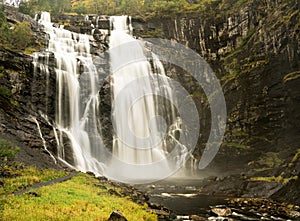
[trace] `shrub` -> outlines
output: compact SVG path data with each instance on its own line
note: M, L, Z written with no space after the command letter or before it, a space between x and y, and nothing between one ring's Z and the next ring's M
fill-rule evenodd
M2 162L6 161L10 161L14 160L14 159L16 155L20 149L11 142L7 140L3 139L0 139L0 161Z
M30 45L32 41L33 36L31 30L30 23L28 22L19 22L21 23L17 23L13 31L12 32L12 38L11 36L12 43L14 47L20 49L24 49Z
M6 99L12 98L11 97L11 91L5 86L0 85L0 97L2 97Z
M6 16L3 11L0 10L0 34L1 32L0 39L0 43L5 44L8 42L10 31L7 23Z
M82 14L86 14L87 12L87 10L85 6L83 5L79 5L75 7L74 7L73 11L78 14L81 15Z

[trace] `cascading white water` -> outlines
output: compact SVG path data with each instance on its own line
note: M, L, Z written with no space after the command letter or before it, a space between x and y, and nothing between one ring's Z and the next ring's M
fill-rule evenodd
M113 155L124 164L141 165L150 165L156 162L162 161L166 158L167 148L166 140L170 124L176 124L176 118L173 106L175 102L172 95L171 87L165 75L161 62L157 59L155 55L145 49L141 43L131 36L132 28L129 16L112 16L111 21L113 28L110 39L110 54L112 74L111 89L112 87L112 105L113 109L112 118L115 131L113 145ZM169 167L167 162L157 167L153 167L153 171L149 172L143 171L137 172L138 170L131 174L129 169L120 168L114 173L127 173L123 176L139 179L150 179L155 177L160 169L167 169L162 167ZM170 101L168 113L162 113L160 105L166 105L161 102L160 96ZM168 123L166 122L166 117L170 119Z
M104 166L101 159L102 155L100 153L102 142L97 120L97 113L99 104L98 91L98 85L99 81L97 71L92 59L90 52L89 35L77 34L60 28L56 28L51 25L49 13L43 12L39 21L45 28L50 37L48 47L48 52L54 53L56 64L55 68L57 85L55 126L60 132L57 139L58 145L58 158L65 160L65 155L64 136L67 136L71 144L72 150L66 151L73 153L74 167L82 171L92 171L99 175L103 172Z
M90 53L89 36L75 33L59 28L52 27L49 13L43 12L39 21L44 27L49 36L48 50L42 54L35 56L34 67L42 71L49 77L48 63L50 54L54 54L56 63L55 67L56 77L56 101L55 122L53 126L58 148L58 158L81 171L91 171L98 175L105 175L113 179L129 182L136 180L151 180L164 177L174 172L174 165L169 165L169 161L166 156L173 147L179 143L175 135L180 129L180 118L176 117L172 89L166 76L162 64L156 56L144 48L141 42L132 37L131 19L127 16L115 16L111 17L112 30L109 43L110 48L109 52L111 69L112 123L114 127L112 153L107 153L109 148L105 148L102 139L98 113L100 79ZM164 174L159 174L160 170L164 170ZM40 64L39 59L46 63ZM179 163L183 159L178 159Z
M31 116L31 120L32 120L36 123L38 132L41 139L43 143L44 151L48 153L51 157L53 159L54 163L57 163L57 161L50 151L49 151L47 147L46 142L41 131L39 123L36 118L36 117Z
M26 2L29 0L5 0L5 4L7 4L15 7L19 7L20 3L22 2Z

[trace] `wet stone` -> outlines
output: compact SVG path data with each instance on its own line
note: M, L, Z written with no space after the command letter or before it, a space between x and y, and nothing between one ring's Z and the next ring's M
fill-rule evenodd
M230 208L226 207L222 208L216 207L217 208L212 208L211 211L212 214L223 217L227 217L233 214L232 213L232 212Z
M113 196L121 197L121 195L116 191L112 189L109 189L108 192L110 195L115 195Z
M190 215L189 218L190 219L194 221L203 221L208 219L206 217L202 217L197 215Z

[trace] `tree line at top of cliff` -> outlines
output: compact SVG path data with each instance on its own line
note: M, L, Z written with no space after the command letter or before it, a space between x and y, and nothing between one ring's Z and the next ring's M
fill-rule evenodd
M180 0L32 0L25 2L21 2L19 8L20 12L34 16L37 12L44 11L50 12L54 17L64 13L87 14L115 15L120 14L127 14L138 17L165 16L169 16L177 14L204 12L208 9L214 9L226 7L233 8L242 4L254 2L256 0Z

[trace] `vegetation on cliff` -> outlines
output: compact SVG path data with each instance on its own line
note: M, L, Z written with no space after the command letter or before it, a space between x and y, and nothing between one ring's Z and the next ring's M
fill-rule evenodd
M19 52L23 52L27 54L30 54L39 49L36 49L40 46L40 42L36 39L32 30L32 25L28 20L20 21L8 21L6 13L4 11L0 10L0 33L1 31L0 40L0 47Z
M34 40L33 33L31 29L30 23L26 21L17 23L12 25L8 23L5 13L2 11L0 11L0 33L1 31L0 40L0 46L8 48L19 51L23 51L28 48L34 44Z
M15 158L15 156L19 150L19 147L14 145L13 143L9 141L4 139L0 139L0 157L1 167L3 168L7 163L12 162Z

